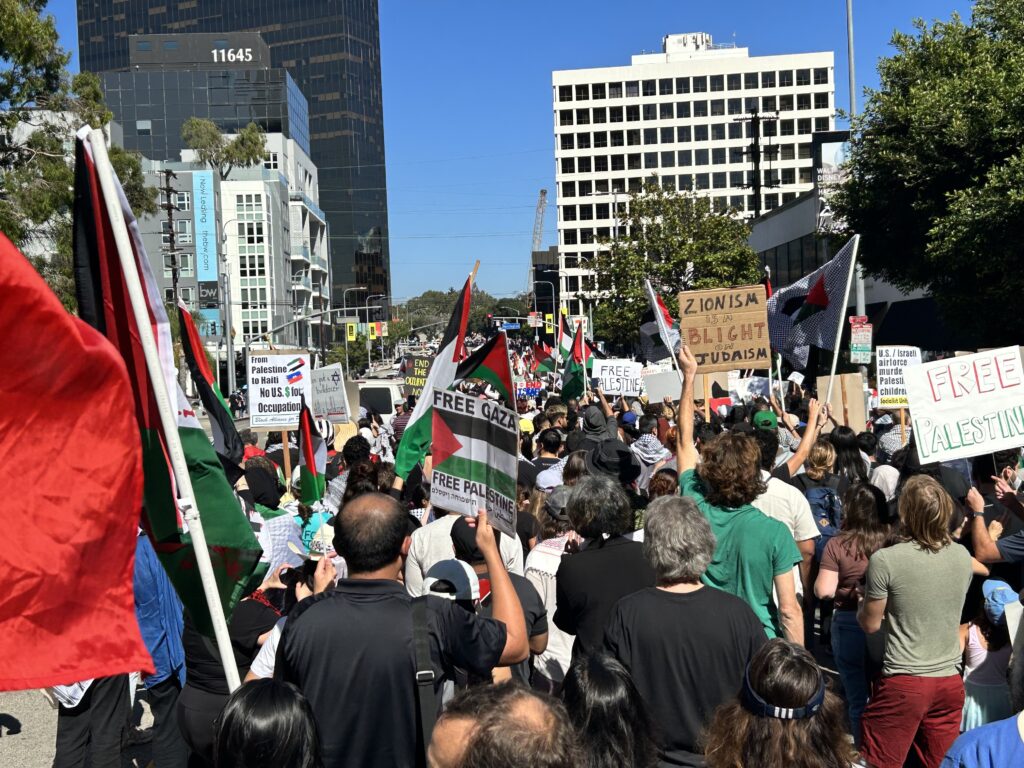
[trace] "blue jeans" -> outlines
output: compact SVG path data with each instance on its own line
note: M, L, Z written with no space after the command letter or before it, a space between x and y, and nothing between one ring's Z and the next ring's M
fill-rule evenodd
M833 654L843 687L848 705L848 712L852 734L857 745L861 742L860 721L868 700L869 692L869 669L865 634L857 622L856 611L848 610L839 610L834 613L832 623L832 644Z

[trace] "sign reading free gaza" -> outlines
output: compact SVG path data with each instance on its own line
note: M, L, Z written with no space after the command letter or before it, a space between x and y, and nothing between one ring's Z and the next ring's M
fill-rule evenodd
M1024 445L1024 372L1018 347L1007 347L961 357L908 367L903 372L918 449L922 463L965 458Z
M250 423L252 427L293 429L297 427L301 407L300 395L305 397L307 403L312 403L310 361L308 354L286 352L267 354L250 354L248 361L248 388Z

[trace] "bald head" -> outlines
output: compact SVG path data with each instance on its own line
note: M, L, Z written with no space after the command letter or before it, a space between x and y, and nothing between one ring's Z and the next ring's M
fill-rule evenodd
M336 551L345 558L350 575L374 572L394 563L400 558L404 540L407 534L406 514L396 500L389 496L377 493L368 493L355 498L343 507L336 517L334 523L335 533L334 544Z

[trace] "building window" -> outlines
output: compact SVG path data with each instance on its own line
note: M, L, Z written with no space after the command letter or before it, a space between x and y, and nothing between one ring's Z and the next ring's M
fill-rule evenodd
M269 152L264 154L263 163L263 168L270 170L278 170L278 159L279 157L277 152Z
M814 130L818 132L829 131L829 118L825 117L819 117L814 119Z
M726 150L723 146L722 148L715 148L711 150L712 164L717 165L726 164Z
M802 143L798 145L798 159L811 159L812 155L812 147L811 143Z
M576 196L575 182L563 182L561 188L562 189L561 196L564 198L569 198Z
M584 204L579 206L579 216L580 220L588 220L588 221L593 219L593 208L592 204Z
M641 153L632 153L627 156L627 168L630 170L634 170L641 169Z
M657 119L657 105L653 104L644 104L642 106L643 120L648 121Z
M152 128L152 124L151 120L136 120L136 129L137 135L151 135Z
M666 152L662 152L660 158L660 165L664 168L670 168L675 166L675 152L670 151Z
M658 153L654 152L648 152L644 154L644 168L649 169L654 168L654 169L658 168Z
M580 85L575 85L575 99L578 101L583 101L588 100L589 96L589 90L588 85L584 84Z
M745 148L741 146L729 147L729 162L732 164L739 164L745 162Z
M681 191L693 189L693 176L689 174L678 175L678 187Z
M623 86L621 82L614 83L608 83L608 92L609 98L622 98L623 94Z
M758 89L758 73L744 73L744 86L746 90Z
M674 114L674 105L669 102L659 104L659 118L663 120L669 120L673 118Z
M577 231L574 229L567 229L563 231L563 244L568 245L574 245L578 244L578 240Z
M813 81L815 85L826 84L829 82L828 68L815 68L813 74Z
M608 172L608 157L604 155L594 156L594 172Z
M586 132L576 134L576 143L578 149L586 149L590 148L590 133Z
M829 109L829 94L826 92L814 93L814 109Z
M707 92L708 88L707 80L707 76L696 76L692 78L692 87L694 93L698 93Z
M727 188L727 174L724 172L716 172L712 174L712 187L716 189L722 189Z
M811 94L797 94L796 101L798 111L799 110L809 110L811 107Z
M767 96L762 98L762 111L767 112L773 112L777 111L777 96Z
M695 187L699 190L705 190L709 188L710 184L710 175L707 173L699 173L695 175Z
M727 86L730 91L741 89L742 86L741 75L737 73L727 75Z
M571 126L573 123L572 110L559 110L559 122L560 126Z
M810 134L812 131L812 123L810 118L802 118L797 120L797 134L800 135Z
M745 111L748 113L753 113L758 111L759 107L759 98L755 96L751 97L745 97Z
M626 114L626 120L630 122L640 121L640 110L639 105L627 105L625 112Z
M793 87L793 70L784 70L778 72L779 87Z
M673 95L673 82L671 78L663 78L658 81L659 95Z
M603 107L592 109L593 123L598 124L603 124L607 122L607 110Z
M602 83L598 83L591 85L591 98L594 100L602 100L606 98L606 86Z
M627 81L625 84L625 92L627 98L636 98L640 96L639 87L639 81Z
M562 220L567 222L570 221L575 221L577 218L575 205L561 205L562 215Z
M765 120L763 123L763 136L769 137L773 137L777 135L777 130L778 128L777 121L773 120Z
M559 86L558 93L558 100L562 102L572 101L572 87L568 85Z
M799 184L810 184L812 179L812 168L799 168Z
M675 90L676 94L686 94L690 93L690 81L688 77L677 77L675 80Z
M614 123L619 123L623 122L623 107L610 107L609 110L609 122Z
M690 102L678 102L676 106L676 118L689 118L691 114Z
M698 149L694 151L694 164L697 166L705 166L709 164L709 149Z
M625 155L612 155L611 158L611 171L625 171Z
M708 125L698 125L694 127L694 140L698 142L709 141L708 129Z
M729 186L735 188L742 188L744 184L743 171L733 171L729 173Z
M574 158L562 158L561 163L561 174L570 174L575 172L575 162Z
M792 136L795 132L794 126L795 124L793 119L785 119L780 121L780 134L783 136Z
M792 144L783 144L779 145L780 153L780 159L784 161L789 160L795 160L795 146Z
M675 129L671 127L664 127L660 129L660 143L674 143Z
M728 135L729 139L741 139L743 131L743 123L733 122L728 124Z
M192 222L188 219L178 219L173 222L175 235L175 245L187 245L192 244L193 240L192 231ZM166 220L161 220L161 241L164 246L171 246L171 241L170 235L171 229L171 224Z
M692 140L691 131L692 130L690 126L681 126L677 128L677 141L681 143L685 142L689 142Z
M798 69L796 72L796 86L806 86L811 84L811 78L810 69Z
M720 123L711 125L711 140L725 140L726 136L726 129L724 123Z
M656 96L656 81L652 79L648 79L643 81L642 86L642 90L643 96Z
M173 263L177 263L178 277L189 277L194 276L193 261L193 254L186 252L178 252L173 255L166 253L164 255L164 277L173 279Z
M577 173L591 173L591 158L587 157L581 157L577 159Z
M166 40L162 42L162 48L165 50L178 50L178 42L174 40Z
M693 117L704 117L708 116L708 102L703 100L693 102Z
M785 204L792 201L796 199L798 193L792 192L783 192L782 195L782 203Z
M175 192L174 203L179 211L191 211L191 194L187 192Z
M572 150L574 147L574 135L570 133L560 135L560 146L562 150Z
M589 124L590 120L589 115L589 109L577 109L575 113L576 123L578 125L584 125Z
M795 168L785 168L781 170L781 183L784 185L790 185L795 183Z
M692 166L692 150L681 150L677 152L678 164L681 167L687 167Z
M783 95L779 97L779 111L792 111L794 108L794 98L792 94L787 95Z
M601 148L608 146L607 132L603 131L593 132L593 146L596 148Z
M725 91L724 79L724 75L712 75L710 78L710 90L713 92Z
M624 135L623 131L619 130L620 131L611 131L609 135L610 135L610 145L613 147L619 147L624 146Z
M638 129L631 129L626 131L626 142L628 146L639 146L641 143L641 131Z
M658 129L653 128L643 129L643 143L647 145L658 144Z
M772 88L776 87L776 73L772 71L761 73L761 88Z
M739 98L730 98L728 101L728 115L735 115L742 114L742 100Z
M716 99L710 101L710 112L712 116L723 116L725 113L725 103L724 99Z

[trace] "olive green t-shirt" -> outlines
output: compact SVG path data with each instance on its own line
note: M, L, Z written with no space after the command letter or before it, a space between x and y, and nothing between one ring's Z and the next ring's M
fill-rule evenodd
M936 552L927 551L914 542L905 542L879 550L870 557L866 575L866 596L870 599L887 599L883 629L886 633L883 675L901 674L928 677L943 677L958 674L957 666L961 658L959 639L960 616L972 575L971 557L963 546L953 543Z
M747 602L764 627L768 638L783 637L782 625L772 595L774 577L791 572L794 566L803 560L789 529L782 523L767 516L750 504L735 508L716 507L705 499L703 484L691 468L680 476L681 495L692 498L709 523L717 541L713 558L702 578L703 583L733 594Z

